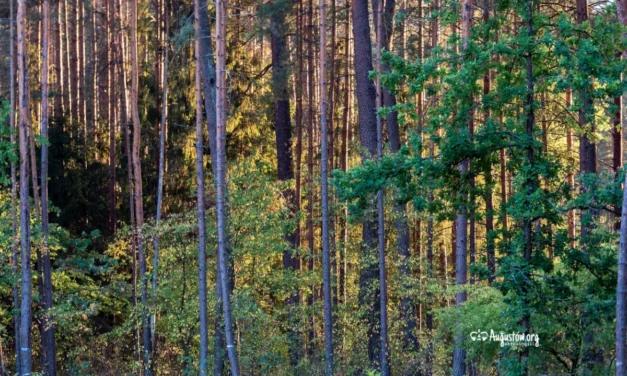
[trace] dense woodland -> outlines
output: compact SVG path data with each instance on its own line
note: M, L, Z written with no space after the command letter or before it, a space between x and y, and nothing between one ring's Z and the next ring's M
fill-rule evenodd
M0 374L5 375L451 375L627 375L627 200L622 101L627 57L627 0L217 0L0 0ZM538 343L505 343L485 337L491 332L535 335Z

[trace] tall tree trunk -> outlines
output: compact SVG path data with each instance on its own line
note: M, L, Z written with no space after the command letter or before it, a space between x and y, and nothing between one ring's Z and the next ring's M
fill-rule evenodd
M321 140L321 173L322 239L323 297L324 323L325 363L325 374L328 376L334 376L333 341L333 326L331 292L331 271L330 252L328 178L329 153L328 146L327 101L326 46L326 0L319 0L319 7L320 23L319 27L320 47L319 61L320 99L320 118Z
M230 296L227 266L229 262L227 251L227 224L225 216L226 210L226 196L225 187L227 183L226 170L227 166L226 155L226 108L227 104L226 95L226 30L227 12L225 0L216 0L216 33L217 47L216 74L217 78L216 115L216 173L217 219L218 241L218 278L221 283L222 300L226 345L232 376L239 376L240 372L238 358L233 331Z
M130 26L131 38L130 42L131 60L131 98L130 102L133 127L133 139L132 152L134 183L134 197L136 224L137 229L136 233L138 250L139 264L139 273L142 311L141 315L142 325L142 344L143 366L145 376L150 376L152 373L151 361L150 357L151 351L150 330L148 321L148 288L146 270L145 240L143 233L144 218L143 205L143 192L142 175L140 154L141 142L141 125L138 106L139 74L138 64L137 25L137 0L131 0Z
M50 313L53 304L52 295L52 281L51 276L52 272L49 248L48 184L48 118L49 114L48 99L49 57L50 8L50 0L44 0L43 4L42 47L42 72L41 91L42 95L41 110L41 135L43 140L41 148L41 194L43 249L43 306L44 312L42 318L43 336L42 341L45 345L42 350L46 352L45 360L48 362L42 366L48 376L56 376L55 344L54 333L54 326L50 317Z
M285 21L285 12L280 9L274 9L271 18L271 25L272 75L272 85L274 100L274 124L276 144L278 181L287 182L294 178L291 143L292 139L292 132L290 120L290 108L288 88L289 72L287 64L289 53L286 47L285 35L287 28ZM290 361L292 365L297 365L299 356L299 343L297 334L292 328L295 324L296 315L295 311L299 298L299 293L296 289L290 293L286 301L289 306L288 313ZM283 253L283 268L292 273L300 268L299 258L295 253L298 247L296 240L296 232L286 234L286 240L290 246ZM295 191L289 187L283 193L286 198L288 209L292 218L296 218L295 207Z
M390 376L389 351L388 324L387 305L387 281L385 261L385 235L384 189L379 189L377 196L378 228L378 251L380 314L380 353L379 357L381 376ZM381 116L378 116L378 112L381 107L383 97L380 74L376 76L376 113L377 159L380 160L383 155L383 126ZM376 59L378 72L382 72L381 56L383 45L383 29L382 24L383 0L378 0L378 7L376 19L379 26L377 29L377 38ZM407 228L404 233L407 235Z
M569 210L567 215L568 229L568 235L570 240L570 246L574 248L575 244L574 242L575 232L575 214L574 210ZM572 157L573 145L573 135L571 130L567 129L566 142L567 140L567 157L570 158ZM567 88L566 93L565 103L567 108L572 107L572 90L569 88ZM574 176L572 172L569 172L567 176L567 182L569 186L574 188Z
M108 65L108 92L109 110L108 114L109 136L109 183L108 187L109 191L109 231L115 236L117 227L116 212L116 196L115 192L116 180L116 158L115 154L116 146L116 135L115 112L114 112L116 100L115 99L115 69L114 58L115 46L114 13L115 9L114 2L108 2L108 30L109 28L108 51L109 58Z
M63 2L58 0L56 7L55 21L53 24L53 37L54 53L53 60L55 80L54 90L56 91L56 95L54 97L54 117L60 117L63 115L62 104L63 90L62 73L63 75L62 66L62 52L61 26L62 8Z
M617 295L616 312L616 333L615 337L616 355L616 376L625 376L627 373L627 351L625 342L627 327L627 176L624 185L624 190L623 195L620 228L620 242L618 264Z
M584 89L578 93L582 105L578 112L578 123L583 133L580 139L579 149L580 165L580 174L596 174L597 170L597 156L596 143L590 139L589 134L594 138L595 126L594 121L588 121L592 110L593 103L590 92ZM594 336L596 335L588 328L591 318L590 319L591 312L583 312L582 324L585 328L583 348L583 357L582 361L588 370L592 370L595 366L601 362L600 355L593 348ZM581 211L580 222L581 220L580 245L583 253L588 254L588 245L597 215L597 210L592 208ZM577 0L577 24L587 22L589 17L588 0ZM590 189L583 181L580 186L580 191L583 195ZM586 34L581 36L586 39Z
M18 267L19 261L17 231L17 214L16 210L17 204L17 168L15 160L11 159L11 236L12 258L12 264L15 281L13 287L14 310L13 317L14 321L16 365L15 366L16 373L21 370L20 359L20 339L21 335L20 326L20 316L19 312L20 302L20 298L18 280ZM16 71L14 23L15 19L14 8L14 0L9 0L10 8L10 58L10 107L9 111L10 141L11 147L15 148L16 139L15 138L16 131L15 116L15 83Z
M32 371L31 325L32 319L31 305L32 301L32 285L30 260L31 256L30 231L29 184L29 169L28 165L29 157L28 151L29 147L28 139L29 127L29 95L27 83L28 74L26 60L27 49L26 32L26 0L18 0L17 15L17 42L19 114L19 142L20 164L20 232L21 264L21 296L19 341L20 345L20 375L30 375Z
M369 72L373 70L372 59L372 46L370 32L368 4L367 0L354 0L352 5L353 17L354 52L354 64L356 84L356 93L358 104L358 119L361 145L365 150L362 155L362 162L369 160L377 155L376 96L375 87L369 77ZM368 359L371 366L378 368L378 364L380 349L380 293L376 287L376 283L379 272L377 262L372 262L377 259L371 256L376 249L377 239L378 239L377 222L371 219L364 219L362 226L362 248L360 257L361 269L360 267L358 304L365 314L364 320L367 328L368 347ZM372 213L377 209L374 198L369 207L368 211Z
M165 155L167 128L168 88L168 67L169 49L167 37L169 20L168 19L167 3L164 1L165 7L163 39L162 41L163 57L162 75L161 114L160 120L159 143L158 177L157 192L157 202L155 223L158 228L162 214L164 182L165 166ZM156 304L156 298L158 281L159 261L159 229L153 240L153 264L152 287L152 299ZM151 342L153 345L152 351L153 351L152 357L156 357L156 312L153 312L150 319ZM198 92L197 107L200 102L200 113L202 118L202 96ZM200 42L198 38L199 32L197 31L197 37L195 43L195 48L200 48L196 44ZM198 80L201 81L199 67L197 67ZM196 59L198 61L199 50L198 49ZM196 19L196 30L199 27ZM199 124L202 126L202 120ZM202 173L204 178L204 170ZM199 81L198 85L201 85Z
M532 171L535 164L535 152L533 143L535 122L534 101L535 91L534 84L532 51L527 51L525 58L526 78L526 87L527 91L524 103L526 135L529 140L526 149L526 163L530 166L528 170ZM528 286L531 275L529 270L532 260L533 240L534 236L533 231L533 224L531 218L525 218L522 223L524 239L524 259L527 265L524 278L526 279L521 288L524 309L522 319L522 323L525 333L530 333L531 324L530 320L531 318L528 297L529 291ZM533 0L526 0L525 21L528 37L535 42L535 32L533 26ZM527 206L530 205L530 200L536 189L537 185L537 178L534 172L532 176L527 176L525 186L526 193L525 202ZM528 362L529 350L526 346L520 354L520 360L524 370L525 375L528 371Z
M199 263L198 274L199 272L199 310L200 314L199 319L200 339L199 372L200 376L208 376L208 370L207 364L208 358L208 324L207 301L207 280L206 257L206 240L205 207L204 172L203 153L203 139L201 79L201 49L200 44L201 32L199 18L200 0L194 0L195 13L195 57L196 61L195 76L196 118L196 172L197 194L197 214L199 237L198 259ZM165 100L165 90L166 86L164 81L164 99ZM165 82L166 73L164 68L164 80ZM166 123L162 117L162 124ZM158 243L158 237L154 240ZM161 135L163 138L164 131Z
M209 25L208 2L206 1L200 5L199 16L201 38L200 43L201 59L200 61L208 132L209 138L209 146L212 164L211 162L212 173L214 177L214 185L217 184L217 163L218 157L216 153L217 148L216 143L216 75L213 57L213 50L211 42L212 38ZM221 375L224 367L224 346L225 338L222 314L222 305L221 300L222 292L221 279L217 277L216 290L216 305L215 328L214 351L214 375L217 376ZM226 242L226 250L228 258L227 263L228 272L231 277L229 279L228 289L231 293L233 289L232 277L233 273L231 255L228 233L227 232ZM228 197L228 186L224 186L225 197ZM225 222L228 223L228 212L225 210Z
M313 0L308 0L307 23L307 95L308 99L307 120L307 138L308 144L307 157L307 239L309 252L308 259L308 271L313 274L315 253L314 243L313 204L314 196L313 192L314 146L314 69L313 64L314 56L313 37L314 39L313 26ZM307 346L307 352L310 357L313 355L315 334L314 317L312 314L308 319L309 322ZM312 284L310 296L308 296L307 303L310 308L314 305L316 287Z
M620 225L620 244L618 260L618 276L617 280L616 329L615 339L616 353L616 376L623 376L627 375L627 350L626 343L627 321L627 177L625 178ZM620 22L623 26L627 26L627 0L616 0L617 14ZM616 116L618 121L618 125L622 125L622 114L620 105L619 110ZM627 51L621 51L623 59L627 57ZM619 101L623 98L618 97ZM623 34L623 38L627 37ZM621 134L617 131L615 132Z
M434 255L433 251L434 239L434 219L432 213L428 213L427 224L427 276L431 281L433 277L434 261L433 263ZM431 52L438 45L439 39L438 27L439 27L438 17L433 17L431 24L431 43L430 48ZM426 357L425 366L427 375L431 376L433 372L433 341L429 341ZM434 303L430 301L425 318L425 322L429 335L433 332L434 327L433 322L433 313ZM435 141L432 136L429 141L429 158L432 159L435 157ZM429 191L427 200L429 204L433 204L434 198L433 191ZM432 7L433 12L439 10L439 0L434 0ZM432 99L433 106L437 104L437 97L433 94ZM432 298L432 294L428 294L428 298Z
M457 286L464 286L467 282L467 261L468 231L467 227L468 221L468 207L464 203L467 198L465 193L460 193L462 205L458 209L456 224L456 250L455 277ZM462 3L462 48L464 52L468 50L472 24L473 8L471 0L464 0ZM453 374L456 376L463 376L466 371L466 351L462 348L463 336L460 334L456 334L453 364ZM456 305L459 310L461 306L467 299L467 295L466 291L461 291L456 293ZM465 159L460 163L459 168L462 177L469 173L470 159ZM467 120L468 132L472 134L474 123L472 110L469 109L465 116ZM472 101L472 94L468 100ZM468 108L472 108L471 104ZM465 190L460 187L460 190Z
M70 99L71 117L72 121L79 121L78 114L78 86L79 82L78 77L78 49L77 22L78 14L77 10L78 6L78 0L71 0L72 8L69 16L71 21L69 23L70 31L69 29L70 46L69 50L70 58L70 75L71 79L70 86L70 93L71 101Z

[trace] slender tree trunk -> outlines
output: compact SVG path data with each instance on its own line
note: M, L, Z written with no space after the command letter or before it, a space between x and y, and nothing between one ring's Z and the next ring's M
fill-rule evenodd
M456 250L455 277L457 286L464 286L467 282L467 271L468 231L467 227L468 221L468 208L463 202L458 209L456 224ZM472 24L473 9L471 0L464 0L462 3L462 34L463 52L468 49L469 42ZM456 334L453 364L453 374L456 376L463 376L466 371L466 351L462 348L463 336L460 334ZM463 176L469 173L470 159L466 159L459 164L460 174ZM467 295L465 291L461 291L456 294L456 304L459 310L463 303L467 300ZM474 126L473 113L471 109L466 115L467 119L468 129L471 135ZM465 194L460 192L462 202L466 200ZM472 96L468 99L472 101Z
M70 99L71 117L73 121L79 121L78 112L78 86L79 82L78 77L78 49L77 22L78 14L77 9L79 0L71 0L72 4L72 8L69 16L71 21L69 23L70 31L69 29L70 46L69 50L70 58L70 75L71 79L70 86L70 94L71 100Z
M140 154L141 142L141 124L139 115L138 102L139 79L137 41L137 0L131 2L130 28L131 36L130 46L131 54L131 114L133 126L133 139L132 152L134 183L134 196L135 212L137 231L137 239L139 263L139 277L141 285L140 289L141 293L142 344L143 366L145 376L150 376L152 373L151 361L150 357L151 351L150 330L148 321L148 289L146 271L145 241L143 233L144 218L143 205L143 192L142 175Z
M199 276L199 309L200 315L199 319L200 337L199 372L200 376L208 376L208 370L207 364L208 358L208 324L207 301L206 236L205 213L204 165L203 160L203 139L201 79L201 66L200 62L201 54L200 40L201 34L199 18L200 0L194 0L195 14L195 57L196 61L195 76L196 118L196 172L197 194L197 214L199 237L199 245L198 254L199 266L198 270ZM165 88L168 86L164 84L164 102L165 100ZM164 81L166 76L166 71L164 68ZM162 118L162 124L165 124L165 119ZM162 137L165 132L162 132Z
M48 100L49 58L50 5L50 0L44 0L43 4L42 47L42 72L41 91L42 95L41 110L41 135L43 140L41 148L41 196L43 247L43 306L44 312L42 318L43 336L42 343L46 343L42 350L47 352L45 358L47 363L42 366L48 376L56 376L56 369L54 327L49 313L52 308L52 281L51 276L52 272L49 248L49 227L48 204L48 120L49 113Z
M54 54L53 58L55 81L54 89L57 93L54 97L54 117L60 117L63 115L62 102L63 93L62 68L62 55L61 22L62 7L63 3L62 1L57 1L56 8L55 21L53 24L53 36Z
M322 222L322 247L323 289L324 331L325 355L325 374L328 376L334 376L333 341L333 326L331 292L331 271L330 252L328 178L329 153L328 146L327 101L326 48L326 0L319 0L320 28L319 32L320 42L319 67L320 91L320 118L321 140L321 168Z
M16 210L17 204L17 168L15 160L11 159L11 235L12 257L12 264L15 281L13 286L14 312L13 316L15 335L16 373L21 370L20 359L20 355L21 351L20 342L21 333L20 328L20 316L19 312L20 302L20 298L18 280L18 267L19 261L18 246L19 242L17 238L17 214ZM17 132L15 121L15 83L16 71L14 23L15 23L14 4L14 0L9 0L10 8L10 75L10 107L9 111L10 139L11 148L15 149L16 143L15 135Z
M157 203L155 223L158 228L162 214L165 166L165 155L167 128L168 88L168 68L169 48L167 39L168 25L168 14L166 5L165 10L165 26L163 44L163 65L162 72L161 116L160 121L159 144L158 176L157 193ZM159 229L157 229L157 234L153 240L153 265L152 288L152 296L153 304L156 303L156 298L158 281L159 261ZM150 319L151 342L153 345L153 360L156 355L156 313L153 312ZM200 108L201 118L202 119L202 97L199 92L197 100L200 104ZM198 29L195 44L195 48L199 48L196 44L200 42ZM198 78L200 82L200 72L197 72ZM194 52L198 54L200 50ZM204 178L204 170L202 173ZM196 68L197 71L201 68ZM196 29L198 24L196 22ZM198 55L196 59L198 62ZM202 127L202 120L200 123Z
M348 165L349 119L350 99L352 95L350 88L350 18L351 20L349 2L347 1L347 9L345 34L344 43L345 54L344 79L344 90L342 120L341 167L342 171L347 171ZM347 256L348 246L348 223L349 219L348 212L348 208L345 204L342 209L342 219L340 222L340 230L342 242L340 267L339 274L339 293L342 303L346 304L347 300L346 291Z
M28 152L29 114L29 95L27 87L27 78L28 74L26 60L27 49L26 32L26 0L18 0L17 15L17 41L19 116L19 142L20 164L20 232L21 264L21 296L19 341L20 345L20 375L30 375L32 371L31 327L32 317L31 307L32 299L32 288L30 258L31 258L30 237L29 179L29 170L28 166L29 156Z
M200 42L201 58L201 69L207 124L209 139L209 146L212 164L211 162L212 173L214 177L214 185L217 184L217 163L218 157L216 153L217 148L216 143L216 76L212 46L211 42L212 38L209 25L208 2L206 1L200 5L199 16L201 38ZM221 279L217 277L216 290L216 305L215 328L214 351L214 375L217 376L221 375L224 367L224 329L222 315L222 304L221 300L222 292ZM231 253L227 235L226 242L227 240L226 249L228 258L227 265L229 275L233 276ZM233 289L232 277L229 279L228 289L231 293ZM225 197L228 197L228 186L225 186ZM225 212L225 222L228 223L228 212Z
M427 277L431 280L433 279L434 259L433 247L434 243L434 219L432 213L428 213L427 224ZM426 357L426 375L431 376L433 372L433 341L429 341ZM439 41L438 24L438 18L434 17L431 23L431 50L437 46ZM433 321L433 310L434 306L433 302L429 299L429 306L425 318L425 323L430 336L434 328ZM432 136L429 141L429 158L432 159L435 157L435 141ZM427 199L429 204L432 204L434 200L434 193L430 191ZM435 0L432 6L434 11L439 10L439 0ZM434 106L437 101L437 97L434 95L432 100ZM428 298L433 298L432 294L428 294Z
M308 99L307 120L307 138L308 142L307 157L307 237L309 253L308 262L308 271L313 274L315 253L314 244L313 203L314 196L313 192L314 144L314 72L313 61L314 57L313 42L314 35L313 30L313 0L308 0L307 23L307 95ZM307 352L310 357L313 355L315 334L314 317L313 315L309 318L308 339L306 344L307 348ZM308 298L307 303L310 308L314 305L316 287L312 285L311 292Z
M623 195L620 227L620 243L618 265L617 293L616 316L616 372L616 376L625 376L627 373L627 352L625 338L627 327L627 176L624 185L624 191Z
M297 39L296 53L297 65L296 90L295 94L296 98L296 107L295 111L297 139L296 142L296 171L295 194L295 208L296 226L294 243L296 247L300 247L302 239L302 228L300 218L299 218L302 206L302 177L301 170L302 166L303 134L303 95L304 75L303 52L303 0L298 0L297 28L298 32ZM301 353L300 349L303 343L297 343L293 346L299 346L291 351L290 358L290 365L297 366ZM298 262L299 268L301 267L299 258ZM302 342L298 338L297 342ZM300 301L300 296L297 301Z
M535 122L535 114L533 106L535 93L534 82L532 52L528 51L525 56L526 78L526 86L527 92L524 104L526 127L526 135L529 140L526 150L526 161L532 172L535 161L535 152L533 143ZM524 258L527 265L527 269L531 266L533 245L533 231L532 220L528 218L523 219L524 251ZM524 312L523 310L522 325L526 333L530 333L531 324L530 319L531 319L528 301L528 282L531 277L529 272L525 270L525 275L526 283L523 283L521 289L523 301ZM535 33L533 27L533 0L526 0L526 25L528 37L535 41ZM526 193L525 201L528 206L532 194L535 192L537 184L535 175L527 177L525 185ZM526 346L520 354L520 359L524 370L524 374L527 374L528 368L528 362L529 350Z
M617 294L616 317L616 333L615 337L616 355L616 376L623 376L627 375L627 350L626 343L627 321L627 177L625 178L624 187L620 225L620 244L618 260ZM616 2L619 21L623 26L627 25L627 0L617 0ZM618 125L622 125L622 117L621 106L618 106L619 110L616 116L617 117ZM622 51L622 57L627 59L627 51ZM618 97L618 105L622 98ZM623 38L627 37L623 34ZM620 134L618 130L615 132Z
M114 113L115 105L115 66L114 62L115 40L114 19L114 10L115 12L114 2L109 2L108 7L108 27L109 31L108 48L108 87L109 109L108 115L109 135L109 201L109 229L111 234L115 235L117 227L116 212L116 196L115 192L116 180L116 158L115 154L116 146L116 136L115 111Z
M233 331L229 285L227 267L228 261L226 231L226 202L225 187L227 183L226 172L227 165L226 156L226 108L227 104L226 95L226 30L227 12L225 0L216 0L216 29L217 51L216 74L217 78L216 119L216 154L217 158L216 165L217 174L216 178L217 214L218 244L218 277L221 283L222 299L226 345L232 376L239 376L240 372L238 358Z
M377 194L378 230L378 253L380 312L380 352L379 357L381 376L390 376L389 351L388 324L387 305L387 281L385 261L385 234L384 190L380 189ZM378 72L382 72L381 56L383 45L383 29L382 24L383 0L378 0L378 8L376 16L378 26L377 31L377 38L376 59ZM383 155L383 126L381 116L376 115L376 122L377 148L377 159L381 159ZM376 77L376 111L378 112L381 106L383 97L380 74ZM407 228L405 228L405 235L407 235Z
M570 244L571 248L575 246L574 240L575 234L575 214L574 210L569 210L567 218L568 226L568 235L570 240L571 238ZM573 135L571 130L567 129L566 142L567 140L567 157L571 158L573 150ZM566 91L566 107L568 108L572 106L572 91L569 87ZM574 175L570 171L567 176L567 181L568 185L574 188Z

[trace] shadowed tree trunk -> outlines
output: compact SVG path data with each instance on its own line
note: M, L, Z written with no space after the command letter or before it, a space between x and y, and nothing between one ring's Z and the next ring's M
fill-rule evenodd
M354 46L354 65L356 85L356 95L358 103L358 118L360 138L360 144L365 150L362 154L362 163L375 157L377 152L376 101L376 94L374 85L368 74L373 70L372 57L372 46L370 32L368 4L367 0L354 0L352 6ZM376 210L376 200L372 197L366 216L362 224L362 247L360 255L360 267L358 305L365 313L363 318L367 328L367 344L369 364L373 367L378 368L380 348L380 294L376 284L379 270L375 254L378 236L377 222L369 218Z
M468 207L463 204L467 198L465 193L457 193L462 195L461 200L462 203L458 210L456 222L456 247L455 278L457 286L464 286L467 282L467 261L468 231L467 227L468 219ZM462 48L465 53L468 48L472 24L473 8L471 0L464 0L462 3ZM463 376L466 372L466 351L462 348L463 334L456 334L453 362L453 374L456 376ZM470 164L470 159L465 159L459 164L459 169L462 179L469 172ZM469 109L465 115L469 133L472 135L474 125L473 112ZM461 291L456 293L456 305L458 310L467 299L466 291ZM472 94L468 100L472 102ZM472 108L471 104L468 108Z
M617 295L616 314L616 332L615 336L616 356L616 376L623 376L627 375L627 351L626 342L627 320L627 176L624 185L620 226L620 241L618 261ZM627 0L616 0L618 19L623 26L627 26ZM619 105L619 110L616 116L618 125L622 125L621 108ZM622 58L627 58L627 51L622 51ZM621 96L618 99L620 105ZM627 37L623 34L623 38ZM616 133L621 134L617 130Z
M271 24L272 76L272 87L274 99L274 124L276 144L278 181L287 182L294 178L291 143L292 139L292 132L290 120L290 108L288 88L289 72L287 61L289 53L286 47L286 39L285 9L273 9ZM295 288L285 302L290 306L288 314L290 359L291 365L297 365L299 357L299 345L298 336L293 327L296 323L295 309L299 300L299 292ZM283 252L283 267L292 273L300 269L300 263L297 253L296 232L285 235L290 247ZM295 193L293 189L287 188L283 193L292 218L296 218Z
M333 328L331 290L331 269L330 252L328 178L329 153L328 146L327 101L326 49L326 0L319 0L320 26L319 24L320 52L319 56L320 104L321 154L321 184L322 228L322 258L323 280L323 300L324 322L325 366L325 374L328 376L334 376L333 341Z
M18 226L17 221L17 170L16 161L12 158L10 167L11 171L11 236L12 258L12 264L15 281L13 285L13 307L14 311L13 315L15 336L15 369L17 373L21 369L20 362L20 316L19 312L20 302L18 275L18 262L19 254L18 247L17 230ZM9 27L10 31L10 73L10 106L9 110L10 142L12 148L15 148L16 141L15 136L20 130L16 130L15 117L15 79L16 75L15 58L15 47L14 24L15 20L14 9L14 0L9 0L10 8L10 23Z
M32 374L32 358L31 335L32 311L31 313L32 293L31 268L30 264L31 254L30 235L29 176L29 155L28 151L29 147L28 139L29 129L29 95L27 87L27 78L28 74L26 60L27 47L26 34L26 0L18 0L17 15L17 51L19 122L19 128L18 132L20 161L20 234L21 264L21 292L19 341L20 345L20 364L19 375L28 375Z
M44 310L42 318L43 336L42 341L43 349L46 353L45 359L47 363L41 366L46 372L46 376L56 376L55 340L54 335L54 326L50 317L50 313L53 304L52 295L52 281L51 276L52 272L49 248L48 179L48 119L49 115L48 96L49 64L49 42L50 20L50 0L44 0L43 4L42 41L42 72L41 91L42 95L41 110L41 134L42 138L41 153L41 195L43 247L42 257L43 265L43 304L42 306Z
M379 278L380 316L380 342L379 355L380 371L382 376L390 376L389 347L387 303L387 285L385 251L385 233L384 190L380 188L377 194L378 232L378 256ZM383 45L383 29L382 24L383 0L378 0L378 5L375 19L376 19L379 26L377 30L376 60L377 64L376 68L378 72L382 72L381 56ZM376 115L377 155L379 161L383 155L383 126L381 116ZM382 103L382 91L380 74L376 76L376 112L378 113ZM405 229L405 235L407 235L407 229Z
M194 41L196 63L195 72L196 119L196 173L197 195L197 215L199 236L198 237L199 242L198 255L199 266L198 270L199 276L199 320L200 338L199 361L199 374L202 376L208 376L208 325L207 302L206 236L205 213L204 165L203 160L203 125L201 81L201 66L200 62L201 54L201 34L199 18L200 0L194 0L195 13L194 11L195 18L194 22L195 28L195 43ZM166 74L164 69L164 79Z

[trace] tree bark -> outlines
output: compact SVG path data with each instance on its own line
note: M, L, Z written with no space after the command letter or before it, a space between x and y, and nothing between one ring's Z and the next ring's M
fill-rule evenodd
M144 218L143 203L143 192L142 175L140 154L141 142L141 125L138 106L139 74L138 66L137 27L137 0L133 0L130 5L130 19L131 23L130 27L131 37L130 43L131 61L131 98L130 102L133 127L133 139L132 152L134 183L134 197L136 224L137 230L136 232L139 262L139 273L142 311L141 315L142 325L142 352L144 375L149 376L152 374L151 360L150 357L152 347L151 342L148 315L148 287L146 273L145 239L143 233Z
M216 209L217 217L218 241L218 277L221 283L222 301L226 345L232 376L239 376L240 372L238 358L233 331L229 285L227 268L228 260L226 231L226 195L225 188L227 183L226 172L227 165L226 156L226 107L227 103L226 96L226 29L227 13L225 0L216 0L216 31L217 49L216 72L217 81L216 116L216 154L217 158L216 165L216 187L217 205Z
M460 192L462 205L458 208L456 224L456 248L455 277L457 286L464 286L467 282L467 268L468 234L467 223L468 225L468 207L463 203L467 198L465 193ZM462 48L465 53L468 48L472 24L473 8L471 0L462 0ZM466 371L466 351L462 348L463 334L456 334L453 364L453 374L456 376L463 376ZM470 163L470 159L465 159L460 163L459 169L462 180L469 173ZM467 299L467 295L466 291L461 291L456 293L456 305L459 310L461 306ZM472 134L474 123L472 110L468 110L466 115L467 126L470 134ZM472 94L468 100L472 102ZM459 190L464 191L463 186ZM468 107L472 108L472 104Z
M115 84L115 66L114 61L115 43L114 16L114 2L109 2L108 7L108 27L109 31L108 48L109 61L108 64L108 87L109 109L108 115L109 135L109 201L109 229L111 234L115 235L117 230L116 209L116 196L115 192L116 180L116 158L115 154L116 146L116 137L115 133L116 129L115 118Z
M323 300L324 322L325 368L325 374L328 376L334 376L333 341L333 326L331 292L331 271L330 252L328 178L329 153L328 146L327 101L326 46L326 0L319 0L319 7L320 23L319 27L320 47L319 61L320 99L320 118L321 140L321 179L322 235Z
M28 74L26 60L27 49L26 32L26 0L18 0L17 15L17 50L19 121L20 182L20 238L21 260L21 296L19 341L20 345L20 375L30 375L32 371L31 325L32 319L31 305L32 301L32 288L30 258L31 258L30 231L29 184L29 169L28 165L29 157L28 149L29 119L29 95L27 83Z
M626 345L627 317L627 177L625 178L620 225L620 243L618 261L618 265L616 319L616 333L615 337L616 355L616 376L623 376L627 375L627 349ZM627 25L627 0L617 0L616 3L619 22L624 26ZM618 125L622 125L622 114L620 105L619 110L616 116ZM623 59L627 57L627 51L621 51ZM623 34L623 38L627 37ZM623 98L619 97L619 101ZM615 132L620 134L619 131Z
M46 354L44 359L48 362L42 366L48 376L56 376L55 342L54 333L54 326L50 317L50 312L53 306L52 293L52 272L49 248L48 179L48 119L49 115L48 98L49 63L49 42L50 20L50 0L43 0L42 45L42 72L41 91L42 95L41 110L41 134L43 141L41 147L41 194L43 249L43 287L44 293L42 298L44 311L42 319L43 334L42 343L46 345L42 347Z
M273 10L271 18L271 29L272 83L274 102L274 124L276 145L278 181L287 182L294 178L291 143L292 139L292 132L290 120L290 108L288 88L289 70L287 63L289 52L286 48L285 34L287 30L285 22L285 11L277 8ZM299 356L299 344L297 333L292 329L296 318L295 309L299 300L299 293L296 288L286 300L288 306L288 313L290 361L293 366L297 365ZM286 234L286 240L290 247L283 252L283 268L292 273L300 269L300 262L296 252L298 248L296 232ZM283 192L291 218L296 218L295 191L289 187Z
M387 284L385 250L385 233L384 190L380 189L377 194L378 229L378 251L379 285L380 309L380 352L379 359L381 376L390 376L388 326L387 303ZM376 111L377 159L380 160L383 155L383 129L382 118L377 114L381 106L383 97L380 74L376 76ZM378 8L376 18L379 25L377 32L377 46L376 51L377 71L382 72L381 56L383 45L383 28L382 26L383 0L378 0ZM407 235L407 228L405 232Z
M199 276L199 310L200 314L199 318L200 338L199 373L202 376L208 376L208 370L207 364L208 358L208 328L207 295L206 242L205 207L204 173L203 152L203 139L201 77L201 42L200 44L201 33L199 16L200 0L194 0L195 13L195 57L196 61L195 76L196 118L196 173L197 195L197 214L199 237L199 245L198 254L199 266L198 270ZM162 117L162 125L166 122ZM164 82L166 75L164 68ZM164 84L164 89L168 86ZM164 100L166 94L164 90Z
M20 299L18 277L19 251L17 233L18 229L17 218L17 168L15 160L11 159L11 232L12 264L15 281L13 287L13 305L14 313L13 313L15 337L15 346L16 362L15 367L16 373L21 370L20 361L20 332L20 313L19 315ZM16 71L14 23L15 22L14 5L14 0L9 0L10 8L10 23L9 27L10 31L10 78L10 106L9 110L10 142L11 146L15 151L16 141L15 136L17 132L15 121L15 83Z
M354 0L352 4L354 47L354 65L356 85L356 95L358 103L358 120L361 146L366 150L362 154L362 163L377 156L376 96L375 87L369 77L369 72L373 70L372 59L372 46L370 32L368 4L367 0ZM367 329L367 336L368 360L372 367L379 368L380 340L380 293L376 286L377 277L379 273L377 262L373 262L372 254L376 248L378 236L377 222L371 219L365 218L362 224L362 248L360 258L361 267L360 271L358 305L366 313L364 318ZM376 209L376 201L374 197L367 211L372 214Z

